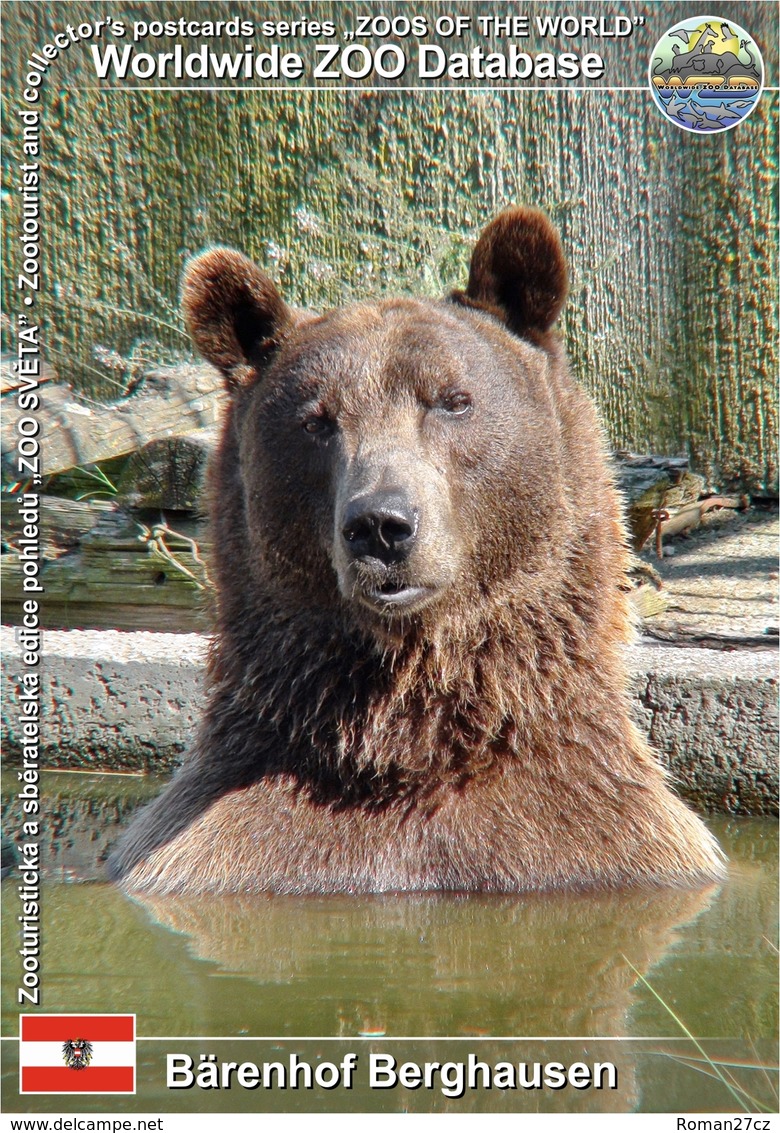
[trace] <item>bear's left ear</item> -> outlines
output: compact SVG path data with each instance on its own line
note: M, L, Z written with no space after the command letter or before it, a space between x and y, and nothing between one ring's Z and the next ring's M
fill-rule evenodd
M546 332L556 320L566 296L568 284L566 263L558 235L546 216L536 208L515 207L504 211L484 230L473 252L467 289L452 296L456 301L487 309L500 318L517 335L533 338Z
M291 321L291 311L284 302L271 279L243 254L228 248L216 247L191 260L186 266L182 283L182 307L187 327L200 353L224 374L229 391L236 390L251 379L276 345L282 333Z

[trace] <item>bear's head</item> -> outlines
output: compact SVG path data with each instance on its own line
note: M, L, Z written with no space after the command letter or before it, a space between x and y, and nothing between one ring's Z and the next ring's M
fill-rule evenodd
M501 214L484 231L473 252L467 289L438 302L403 299L360 303L314 315L289 308L270 279L243 254L214 247L189 263L183 281L183 305L188 328L202 355L222 372L232 401L215 479L214 509L233 582L241 575L243 602L270 593L303 606L332 609L386 641L479 603L521 592L566 553L572 537L571 479L593 448L588 403L569 381L559 341L550 331L566 295L566 267L558 236L542 212L516 207ZM578 418L585 419L585 443L570 443Z

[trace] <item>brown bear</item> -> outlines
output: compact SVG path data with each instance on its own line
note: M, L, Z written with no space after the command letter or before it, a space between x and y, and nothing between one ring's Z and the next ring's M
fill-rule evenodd
M484 231L474 250L467 289L441 301L379 300L315 315L290 309L266 275L238 252L216 247L190 262L183 281L183 311L196 346L223 374L231 399L210 477L218 621L209 667L208 705L193 751L164 793L133 823L110 862L111 873L135 891L374 892L435 889L485 891L700 884L723 876L723 856L703 824L668 788L663 773L629 719L622 645L631 634L624 582L627 553L621 511L595 412L569 375L562 345L551 330L568 287L565 261L557 234L540 211L519 207L502 212Z

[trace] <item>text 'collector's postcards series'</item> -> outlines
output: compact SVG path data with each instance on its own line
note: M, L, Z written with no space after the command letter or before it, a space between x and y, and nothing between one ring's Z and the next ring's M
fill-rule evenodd
M448 0L16 0L3 8L2 537L2 1128L183 1130L215 1118L232 1126L366 1114L522 1122L644 1122L648 1128L772 1130L777 1115L777 731L778 9L775 2Z

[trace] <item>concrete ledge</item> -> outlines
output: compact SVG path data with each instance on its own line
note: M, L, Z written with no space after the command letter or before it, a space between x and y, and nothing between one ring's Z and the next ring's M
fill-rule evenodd
M776 650L732 652L641 644L628 649L634 720L660 756L678 792L704 811L748 815L776 815L778 811L778 655Z
M45 631L42 670L42 749L48 768L166 773L177 766L190 743L203 705L202 680L208 638L196 635L92 631ZM706 811L756 815L777 814L777 652L730 652L640 644L628 650L635 721L658 751L680 793ZM20 652L11 627L2 627L2 731L6 756L11 762L18 757L21 737L16 695Z
M166 773L175 769L190 744L203 706L202 684L208 638L201 635L91 630L43 631L41 711L42 715L42 748L48 768ZM19 650L12 627L2 626L2 733L7 757L19 751L20 737L16 698Z

